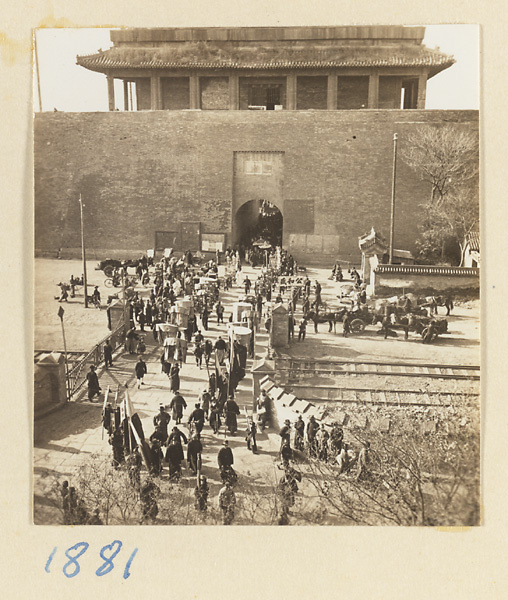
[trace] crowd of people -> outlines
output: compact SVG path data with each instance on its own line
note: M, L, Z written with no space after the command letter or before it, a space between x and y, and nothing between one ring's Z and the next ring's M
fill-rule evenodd
M153 520L158 516L159 478L166 478L172 482L180 482L186 473L196 480L194 495L196 510L207 511L210 490L209 478L202 473L203 457L212 453L218 436L234 436L238 432L241 410L235 397L238 384L245 375L247 357L252 349L221 335L211 336L209 319L215 317L217 325L224 325L225 311L220 292L229 290L234 284L242 290L241 300L251 303L254 317L250 324L254 330L264 321L267 331L271 325L270 307L286 301L289 308L289 337L294 340L296 328L299 341L304 341L308 322L313 321L317 332L318 316L325 306L320 281L312 282L290 254L279 248L271 252L271 268L261 270L257 278L242 275L242 260L239 252L228 248L223 255L227 268L225 277L218 277L219 258L197 266L190 251L180 258L172 256L162 258L151 275L143 266L139 274L149 288L143 295L135 290L127 302L129 326L126 336L126 352L138 357L133 370L138 390L146 389L144 380L147 373L158 367L156 362L146 358L147 342L144 332L151 329L156 346L161 345L160 370L167 375L172 396L153 418L153 433L126 452L123 433L118 426L108 430L115 468L126 466L132 486L139 492L144 520ZM306 425L301 416L293 423L286 421L280 431L281 443L279 457L283 474L277 484L280 501L279 524L286 524L302 478L301 472L295 468L299 453L306 452L310 458L336 465L339 473L350 472L353 465L361 465L365 470L368 460L368 443L356 454L343 439L343 430L336 422L329 426L319 425L313 416ZM233 467L234 459L229 442L225 438L217 456L218 475L222 484L217 499L225 524L232 524L235 516L237 474ZM272 424L270 400L263 392L258 399L254 416L246 415L245 440L247 449L255 455L259 452L257 436ZM206 369L205 385L197 398L190 400L183 397L181 376L191 352L198 370ZM162 337L157 325L174 322L174 307L180 297L192 297L194 309L174 337ZM88 376L88 396L91 401L100 394L101 389L95 368L91 367ZM365 302L364 288L360 276L353 269L350 273L358 290L357 305ZM113 350L108 340L103 349L105 368L113 367ZM216 281L216 286L197 292L197 283L202 276ZM341 282L343 276L340 265L335 265L332 276ZM245 252L244 259L256 263L257 252ZM349 311L345 311L344 334L348 335ZM295 316L299 304L302 315L297 327ZM149 473L142 479L143 463Z

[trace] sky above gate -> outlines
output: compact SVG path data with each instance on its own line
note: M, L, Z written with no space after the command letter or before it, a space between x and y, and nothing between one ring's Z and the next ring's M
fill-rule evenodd
M108 111L108 106L106 78L104 74L93 72L76 65L76 55L93 54L100 49L105 50L111 46L110 35L110 28L79 29L71 28L37 29L36 34L40 88L43 111L54 111L82 112ZM441 51L455 56L457 63L428 81L426 109L479 109L479 27L475 25L427 25L424 43L428 48L439 47ZM115 80L115 96L118 108L123 109L123 90L121 81ZM36 112L40 110L36 70L34 67L33 106Z

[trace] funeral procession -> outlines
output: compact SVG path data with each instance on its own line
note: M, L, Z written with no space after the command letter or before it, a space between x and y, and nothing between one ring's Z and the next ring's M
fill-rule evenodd
M98 108L78 112L47 104L41 61L39 97L34 99L34 225L35 229L33 519L39 525L315 525L469 526L480 525L480 265L478 109L426 108L433 86L456 67L454 55L426 45L426 27L398 26L133 28L105 30L107 48L74 54L72 68L98 84ZM44 59L41 36L38 60Z

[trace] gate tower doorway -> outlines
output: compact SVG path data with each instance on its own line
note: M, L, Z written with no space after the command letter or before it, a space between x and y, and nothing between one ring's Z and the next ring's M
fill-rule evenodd
M234 246L247 248L257 241L264 240L275 246L282 246L283 224L283 217L281 212L278 207L266 200L262 199L257 199L246 202L237 211L234 218Z

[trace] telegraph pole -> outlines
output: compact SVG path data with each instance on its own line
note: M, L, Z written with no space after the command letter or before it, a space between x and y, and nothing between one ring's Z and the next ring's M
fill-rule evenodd
M84 304L85 308L88 308L87 280L86 263L85 237L84 234L83 208L83 202L82 204L81 193L79 197L80 211L81 235L82 254L83 268L83 276L84 298Z
M393 142L394 142L393 155L393 168L392 185L391 208L390 238L389 249L389 264L393 264L394 235L395 202L396 178L396 169L397 147L397 133L394 133Z

